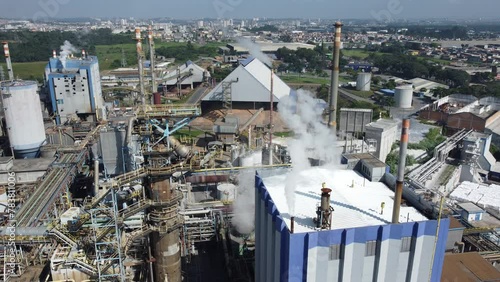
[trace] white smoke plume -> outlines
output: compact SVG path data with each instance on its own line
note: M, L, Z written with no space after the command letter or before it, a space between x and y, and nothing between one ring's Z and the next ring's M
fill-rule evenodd
M269 67L272 67L272 62L269 56L268 56L261 51L260 46L250 40L251 39L245 38L237 38L237 42L249 50L250 55L261 61Z
M288 174L285 185L285 196L287 200L291 217L294 216L295 196L296 184L301 172L310 167L309 158L318 159L326 165L333 164L338 164L340 158L338 150L334 146L336 139L333 129L328 128L326 123L322 121L322 109L319 108L317 100L313 97L312 93L302 90L297 90L297 98L289 96L281 99L278 108L281 117L292 131L295 133L295 138L288 143L288 148L292 162L292 171Z
M255 226L255 180L254 178L256 173L252 170L242 170L239 172L238 179L239 185L238 185L236 197L233 207L234 216L232 220L233 225L239 233L244 234L250 234L254 230Z
M60 46L60 53L59 60L60 60L63 67L64 68L66 68L66 61L68 57L72 54L77 52L77 50L70 42L66 40L63 45Z

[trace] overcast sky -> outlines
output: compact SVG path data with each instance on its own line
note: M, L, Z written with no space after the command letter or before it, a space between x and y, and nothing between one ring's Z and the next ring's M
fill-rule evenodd
M365 19L377 17L383 18L389 15L394 18L464 18L468 19L489 18L499 18L500 0L354 0L1 0L0 17L21 17L30 19L47 15L54 18L89 17L131 17L140 18L169 17L181 19L208 18L222 17L227 18L269 17L276 18L294 17L303 18L326 18L330 19L361 18Z

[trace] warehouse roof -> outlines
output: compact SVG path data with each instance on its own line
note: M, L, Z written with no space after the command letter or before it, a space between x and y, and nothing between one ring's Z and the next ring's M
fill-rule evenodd
M416 78L408 80L408 82L411 82L415 88L416 91L418 91L423 88L425 88L428 90L434 89L439 87L442 88L449 89L449 86L443 84L428 80L420 78Z
M290 228L290 214L295 215L295 233L315 231L315 225L312 219L316 217L316 207L320 204L322 183L325 182L327 187L331 188L331 205L334 209L332 217L332 225L331 229L352 228L366 226L372 226L390 224L392 217L393 201L394 193L384 183L366 181L361 175L354 171L323 167L315 167L299 172L288 171L279 175L267 176L261 174L265 186L278 210L286 223ZM415 222L429 220L413 207L401 207L400 222ZM288 204L285 187L287 183L295 187L293 205L292 209ZM384 202L384 211L381 215L381 206Z
M469 213L484 213L485 211L476 205L472 203L468 202L469 203L459 203L458 206Z
M239 66L202 99L205 101L223 101L223 88L222 86L224 82L233 82L231 86L231 97L233 102L270 102L271 70L263 63L259 60L254 58L249 58ZM274 75L273 86L274 102L279 102L280 99L291 94L293 90L276 75Z
M443 272L441 277L442 281L461 281L465 282L488 281L500 281L500 272L479 254L475 252L472 253L446 254L444 259Z
M211 74L203 68L199 66L191 61L187 61L187 62L179 66L176 70L172 71L166 75L163 79L166 85L175 85L178 83L179 77L186 77L181 83L184 85L202 82L206 75L208 78Z
M383 130L394 127L398 125L398 121L393 120L389 119L379 119L378 121L372 122L366 125L366 128L371 128L376 129Z

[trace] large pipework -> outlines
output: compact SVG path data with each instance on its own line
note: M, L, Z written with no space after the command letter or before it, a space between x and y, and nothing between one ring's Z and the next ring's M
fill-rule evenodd
M99 189L99 160L97 159L95 160L94 161L94 196L97 196Z
M154 39L153 32L151 24L148 29L148 37L150 52L150 63L151 79L152 89L152 93L156 93L157 91L155 71L155 54Z
M332 62L333 69L332 71L330 93L331 91L329 102L329 117L328 126L332 127L336 130L337 125L336 120L337 111L338 89L339 83L340 61L341 37L341 29L343 24L339 22L335 22L335 34L333 55Z
M392 223L399 223L400 208L402 199L403 188L405 171L407 151L409 137L410 119L403 119L400 146L398 171L395 192L395 194L393 210Z
M326 188L326 184L324 182L322 185L321 193L322 191L321 198L321 202L319 207L317 207L317 211L316 212L317 216L314 220L318 229L331 229L331 220L333 209L330 204L330 194L332 190L330 188Z
M142 105L146 105L146 101L144 84L144 80L143 59L143 52L142 43L141 32L139 28L135 28L135 38L137 41L137 46L136 44L137 50L138 61L139 81L140 91L141 101Z
M9 47L7 42L3 42L2 45L3 45L4 53L6 61L7 70L8 72L9 80L12 81L14 80L14 76L11 59L10 56L10 52Z
M190 149L188 146L184 145L174 137L172 136L167 137L171 147L172 148L173 148L177 155L181 157L181 158L185 158L189 155L190 151Z

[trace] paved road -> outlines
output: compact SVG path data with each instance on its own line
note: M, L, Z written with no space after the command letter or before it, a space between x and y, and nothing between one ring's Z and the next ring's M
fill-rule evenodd
M186 102L186 104L198 104L201 99L202 99L204 94L206 94L205 91L207 91L208 88L203 86L200 86L200 87L196 89L194 93L188 99Z

